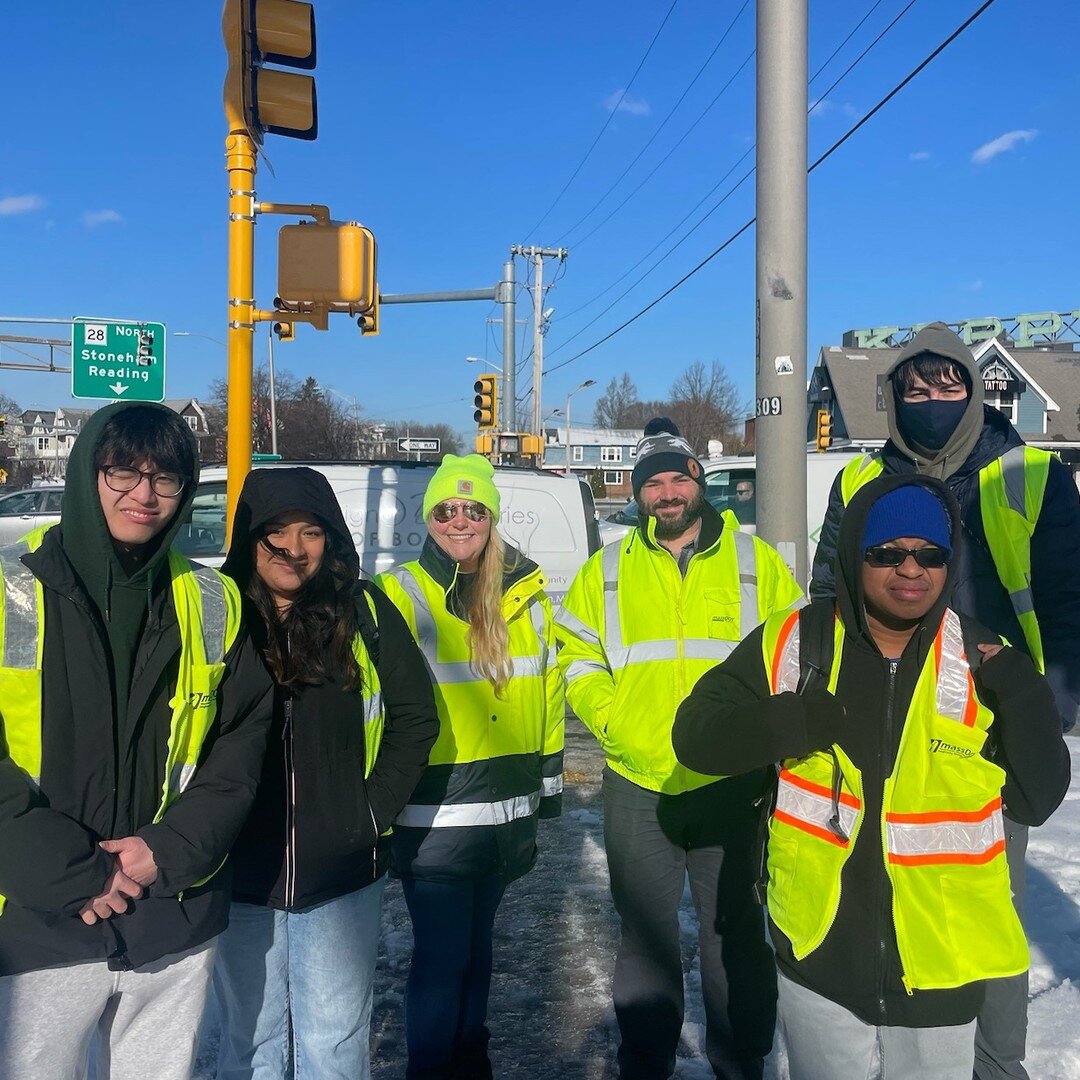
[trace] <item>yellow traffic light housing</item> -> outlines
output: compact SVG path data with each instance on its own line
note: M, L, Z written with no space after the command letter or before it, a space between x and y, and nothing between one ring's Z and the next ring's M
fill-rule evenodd
M488 430L493 429L497 426L498 404L498 376L494 374L481 374L474 384L475 399L474 421L481 430Z
M475 452L483 456L489 456L493 453L494 443L494 438L490 435L478 435L475 438Z
M820 407L817 411L816 442L818 452L825 452L831 444L832 438L832 418L830 412L826 409Z
M317 101L314 77L262 66L268 64L311 71L316 66L316 43L313 5L302 0L225 0L222 18L222 31L229 57L229 64L224 91L224 104L230 131L248 133L261 145L264 132L309 140L317 138Z
M273 324L273 330L279 341L288 342L295 340L295 324L291 322L278 321Z
M371 231L355 222L343 223L301 223L286 225L279 230L278 271L278 296L287 303L348 304L366 312L376 304L376 289L377 244Z

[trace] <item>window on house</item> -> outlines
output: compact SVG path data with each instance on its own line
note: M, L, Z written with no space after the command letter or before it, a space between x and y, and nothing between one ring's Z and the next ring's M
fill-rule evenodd
M618 463L622 461L622 447L602 447L601 452L601 463Z
M984 394L984 402L997 409L1012 423L1016 422L1017 395L1007 392Z
M637 448L636 445L628 448L629 452L629 456L631 459L636 457Z
M623 471L604 471L604 481L605 485L610 485L615 486L623 484L623 479L624 475Z
M199 431L199 419L197 415L186 415L185 419L189 427L193 431Z
M584 460L584 447L580 446L572 446L572 460L579 463Z
M38 452L44 452L48 450L50 441L48 437L38 437L36 441Z

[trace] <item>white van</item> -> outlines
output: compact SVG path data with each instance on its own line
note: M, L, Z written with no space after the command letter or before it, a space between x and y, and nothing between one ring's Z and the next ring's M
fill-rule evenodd
M422 516L423 493L437 466L427 463L400 462L344 463L300 462L259 462L257 468L308 466L324 474L335 492L366 574L374 575L417 557L428 534ZM541 566L546 578L548 595L558 602L579 568L600 543L591 491L581 480L535 469L496 467L495 482L501 496L500 533ZM225 550L226 468L217 465L203 467L189 522L177 537L177 547L190 557L210 566L222 564Z
M749 532L755 532L757 515L756 482L756 458L751 455L709 459L703 462L706 479L706 498L717 511L732 510L743 528ZM807 520L809 565L813 561L833 482L836 476L850 461L864 455L847 451L807 454ZM632 500L601 523L601 540L605 545L624 536L638 524L637 504ZM736 493L738 488L748 486L753 493L749 500L740 500Z

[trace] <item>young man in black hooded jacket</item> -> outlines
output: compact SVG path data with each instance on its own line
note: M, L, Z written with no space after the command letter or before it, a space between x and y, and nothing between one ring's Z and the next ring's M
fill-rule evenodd
M1027 946L1010 900L1001 803L1018 822L1040 824L1058 807L1070 781L1070 762L1050 688L1023 651L1002 647L995 635L949 607L960 534L958 506L944 484L922 476L877 478L855 494L840 526L835 600L814 601L798 615L772 617L738 646L728 660L702 677L677 713L672 744L686 766L711 774L741 774L771 762L782 763L769 824L768 908L780 977L780 1021L787 1038L792 1080L866 1080L875 1048L881 1050L891 1080L968 1080L974 1061L974 1020L988 985L1028 968Z
M89 1041L98 1034L98 1079L155 1077L182 1080L190 1075L218 935L227 923L230 872L225 860L253 802L270 716L271 682L240 621L240 597L234 585L212 570L195 568L171 547L193 497L198 477L194 437L177 413L161 405L122 403L99 410L87 423L70 454L61 523L0 551L4 622L0 663L0 892L6 898L0 916L0 1077L58 1080L84 1075Z
M816 600L835 594L834 569L836 537L845 503L855 487L880 471L885 475L929 475L945 481L960 504L960 524L965 541L957 562L952 604L1040 662L1052 688L1065 732L1073 727L1080 709L1080 539L1080 498L1068 468L1048 452L1029 447L999 410L983 404L983 378L969 348L942 323L932 323L919 332L890 365L885 400L890 437L880 454L850 464L834 483L815 558L809 593ZM997 982L989 989L979 1021L976 1080L1024 1080L1028 981L1026 975ZM1008 854L1017 909L1022 917L1028 827L1007 817Z

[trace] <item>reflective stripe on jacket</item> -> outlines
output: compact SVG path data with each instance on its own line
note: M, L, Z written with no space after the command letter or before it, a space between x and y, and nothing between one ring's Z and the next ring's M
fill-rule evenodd
M177 682L170 703L172 710L161 800L153 821L157 823L189 784L195 772L204 740L215 718L217 690L225 671L224 657L237 638L240 626L241 597L234 582L208 567L197 568L175 550L169 550L168 565L181 645ZM4 703L4 731L11 759L38 785L42 758L42 658L46 634L43 586L20 560L22 556L37 549L50 525L35 529L17 543L0 549L0 586L3 592L0 621L0 698ZM195 884L204 884L212 875Z
M951 989L978 980L1015 975L1028 969L1026 938L1012 905L1000 795L1005 771L981 755L993 716L978 697L965 655L960 617L947 609L912 696L891 777L884 781L880 844L892 892L892 919L907 990ZM823 943L842 903L842 872L864 826L862 776L838 744L830 749L781 763L776 804L769 828L769 914L790 941L795 959L802 960ZM773 694L795 691L799 676L799 617L780 615L766 621L762 641L763 660ZM835 653L828 688L835 691L840 671L845 630L837 617Z
M356 633L352 643L352 651L360 672L363 701L363 712L365 755L364 778L369 777L373 770L381 744L385 725L385 710L381 685L377 668L370 655L362 634ZM369 610L373 621L377 627L377 611L373 598L365 591L363 599ZM384 835L392 831L389 827L384 830Z
M1027 649L1041 673L1045 670L1041 633L1033 608L1030 541L1041 512L1049 472L1050 452L1021 444L1012 448L980 469L978 474L980 510L984 532L997 575L1006 591L1024 636ZM880 454L862 456L850 462L841 473L841 494L845 507L859 487L884 471Z
M441 728L423 777L395 822L394 870L407 875L457 880L493 872L509 880L527 871L535 860L536 814L557 813L561 801L565 695L556 661L552 610L538 568L510 586L503 599L513 674L501 698L471 664L467 623L447 610L447 591L417 562L409 562L375 579L405 618L422 651L433 682Z
M778 553L758 538L740 531L733 515L725 511L721 535L711 546L692 555L684 578L673 555L653 540L654 523L650 518L647 535L639 529L594 554L581 569L566 595L556 620L560 644L559 663L566 674L569 704L600 742L611 770L647 789L676 795L716 781L677 762L670 740L675 711L702 674L726 658L742 638L773 613L801 603L803 594Z

